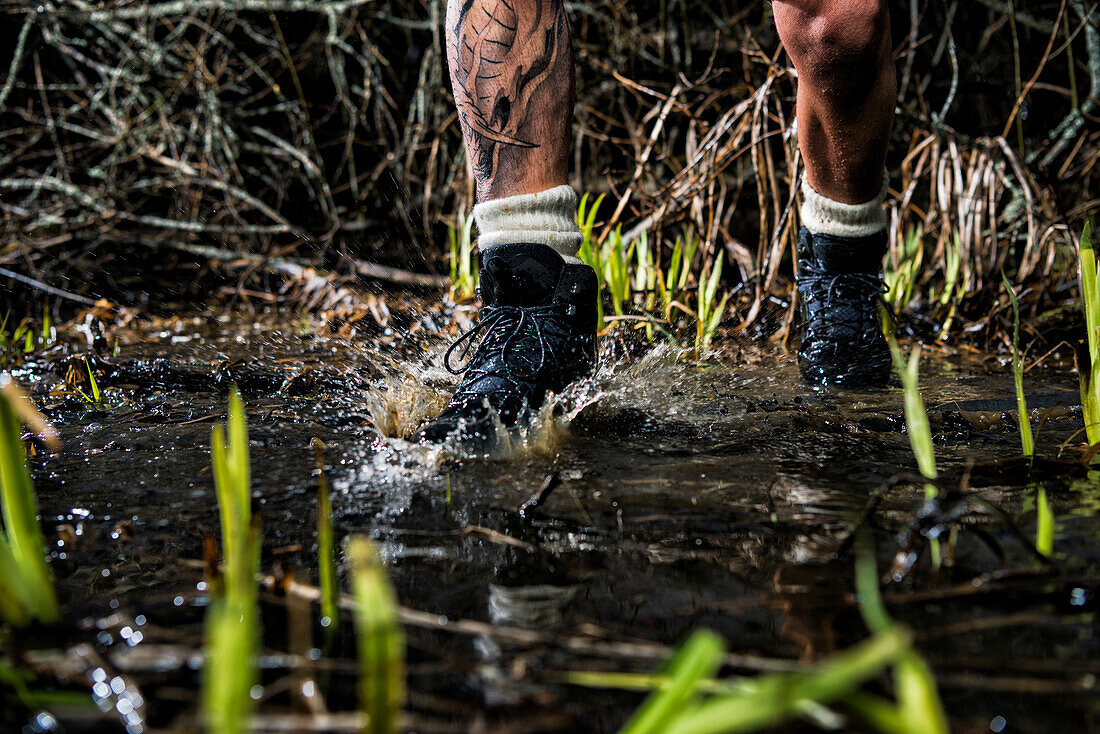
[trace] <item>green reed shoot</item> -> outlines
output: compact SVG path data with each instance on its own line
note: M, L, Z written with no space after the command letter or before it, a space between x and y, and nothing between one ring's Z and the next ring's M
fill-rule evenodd
M602 295L606 280L602 259L595 236L595 221L600 206L604 198L602 194L589 206L589 194L585 193L580 199L576 221L582 233L582 242L577 254L578 259L594 269L597 279L597 332L603 332L606 326Z
M705 630L694 633L672 658L664 675L659 678L599 673L569 676L567 680L576 684L601 687L650 688L655 690L621 730L619 734L727 734L768 729L787 719L811 715L823 705L846 699L856 693L863 683L897 662L910 651L908 635L892 626L868 640L828 659L806 672L766 674L753 678L715 679L711 677L720 665L724 649L721 639Z
M1100 292L1098 288L1098 264L1092 241L1093 226L1090 220L1085 223L1080 242L1079 253L1079 274L1087 336L1087 357L1082 353L1078 360L1081 399L1088 443L1093 444L1100 443Z
M873 553L862 552L857 561L857 588L861 610L873 637L803 672L766 674L751 678L714 679L724 654L724 642L709 630L697 631L677 650L661 676L607 673L570 673L564 680L575 685L654 691L621 730L619 734L728 734L769 729L787 719L820 715L823 705L842 702L879 730L891 734L947 734L946 718L929 668L912 647L909 635L891 621L879 593ZM862 684L892 666L897 686L898 703L859 691Z
M472 216L468 217L461 212L456 216L456 225L449 225L449 263L453 297L460 299L473 298L478 285L478 268L477 257L473 247L472 229L474 221Z
M51 346L56 340L56 329L53 327L48 303L43 310L41 327L36 334L31 317L25 317L9 333L8 326L12 315L7 311L0 321L0 367L6 367L17 359L34 353L37 349Z
M919 375L920 345L914 346L907 363L895 339L888 340L895 367L903 384L904 400L904 410L909 440L921 474L927 479L935 480L937 476L934 450L930 426L919 388ZM936 494L936 488L929 483L926 487L926 496L933 498Z
M1036 494L1037 524L1035 545L1038 552L1049 558L1053 552L1055 521L1053 512L1045 487L1039 484Z
M220 595L211 600L205 623L205 657L202 688L202 713L207 732L214 734L240 734L251 730L251 720L256 706L251 694L258 681L256 665L259 633L258 609L254 601L250 603L235 597Z
M347 554L351 576L351 588L354 605L353 615L357 641L359 673L359 704L366 721L362 731L366 734L394 734L398 729L398 718L405 699L404 635L399 624L396 596L388 580L377 547L365 537L349 539Z
M632 299L632 287L630 273L630 261L633 256L634 244L624 248L621 226L617 226L601 248L600 255L601 264L604 270L604 277L611 299L611 303L616 315L624 315Z
M1019 347L1019 331L1020 323L1018 299L1006 275L1002 270L1002 280L1008 292L1013 312L1014 325L1012 342L1013 356L1013 369L1017 402L1018 422L1021 444L1024 455L1030 459L1034 457L1034 442L1026 399L1023 388L1023 356ZM1054 517L1045 488L1039 486L1036 490L1037 523L1035 544L1038 552L1050 557L1053 548L1054 526Z
M77 386L76 390L85 401L94 405L103 405L103 394L99 392L99 383L96 379L96 374L91 371L91 364L86 356L84 359L84 367L88 372L88 392L86 393Z
M250 535L252 519L250 463L247 428L243 405L239 392L234 388L230 394L227 427L215 426L212 432L212 458L215 486L219 504L225 562L226 593L230 595L238 594L243 597L254 595L258 548L252 546Z
M956 301L962 290L965 283L959 280L962 267L962 247L960 234L957 230L944 248L944 289L940 296L939 301L940 305L949 305Z
M894 663L894 677L897 700L896 715L891 716L888 708L876 704L875 700L862 696L852 701L856 709L869 713L884 709L879 723L906 724L906 729L883 728L884 731L899 731L908 734L948 734L949 729L946 716L930 668L916 650L907 644ZM881 597L873 548L865 535L855 562L855 581L860 612L868 629L877 637L897 631L889 615Z
M23 626L36 619L44 623L54 623L61 617L51 575L45 556L45 542L38 519L38 508L33 486L26 464L25 450L20 433L20 422L15 404L16 392L7 375L0 375L0 509L4 525L0 532L0 619L16 626Z
M700 355L707 350L717 330L726 307L728 294L724 294L716 304L716 299L720 281L724 258L720 255L715 260L714 264L709 276L700 279L697 295L697 327L695 343L696 350Z
M41 340L36 339L33 327L29 319L25 318L9 333L7 328L10 317L9 311L0 322L0 367L6 367L18 359L34 352L36 344Z
M910 444L917 461L919 471L926 479L935 480L937 476L934 450L930 426L919 388L919 372L920 344L914 346L907 363L894 337L890 335L888 342L895 367L902 382L904 397L904 411ZM933 567L938 569L941 563L940 546L938 539L932 539L929 544ZM933 499L938 493L936 487L931 482L924 485L926 499Z
M702 681L713 678L721 664L725 649L723 640L710 630L700 630L693 633L674 655L668 664L661 689L650 696L619 732L622 734L663 734L683 711L697 708L699 701L699 685Z
M943 290L938 300L940 308L946 307L947 311L939 331L939 339L946 339L950 331L956 312L958 303L965 291L965 278L960 279L963 261L960 235L957 230L953 236L946 244L944 250L944 264L943 268L944 280Z
M238 391L234 388L230 396L227 427L215 426L212 433L212 466L221 522L224 571L221 583L213 585L211 602L207 617L202 699L203 717L208 730L214 734L237 734L249 730L255 704L251 693L258 682L257 659L259 644L259 614L256 579L259 570L260 540L258 518L253 519L251 501L250 464L247 429L243 405Z
M689 231L682 239L682 252L678 260L675 256L675 246L673 259L670 265L668 282L673 289L678 291L686 288L691 275L696 253L700 244L700 240L694 233ZM679 236L675 242L678 247L681 243L681 239Z
M653 253L650 247L647 231L642 231L636 243L635 250L636 261L634 283L634 290L645 294L645 299L643 305L645 312L651 313L655 305L658 270L655 264ZM654 325L652 321L647 321L645 328L647 340L652 342L654 338Z
M698 241L691 232L676 238L667 269L664 273L658 269L655 274L657 291L662 305L662 314L665 320L672 323L672 309L678 307L687 311L676 299L680 291L685 288L691 272L691 268L698 245Z
M648 232L642 231L639 235L634 248L635 260L633 289L640 292L653 292L655 285L656 269L652 252L649 241Z
M587 251L590 255L593 251L593 246L596 216L606 195L600 194L589 207L590 193L585 193L580 199L576 221L582 235L581 251Z
M802 715L808 703L827 704L841 700L857 691L864 682L879 675L886 667L899 661L909 648L908 634L892 628L831 657L805 673L781 673L761 675L752 680L751 690L745 692L711 697L693 710L686 710L665 730L663 734L730 734L771 729L779 722Z
M1018 414L1018 423L1023 453L1028 457L1033 457L1034 451L1034 443L1026 400L1023 388L1023 358L1019 346L1019 333L1020 327L1019 306L1017 297L1006 275L1002 270L1002 280L1009 295L1013 313L1014 324L1012 341L1013 359L1013 369L1016 393Z
M56 334L52 324L49 305L48 304L43 308L42 325L38 340L39 345L44 346L48 346L54 342L56 338Z
M897 313L912 299L917 277L920 272L920 268L923 257L923 227L918 225L906 233L901 252L897 258L897 266L885 274L885 282L887 286L887 294L885 299Z
M325 470L324 445L319 439L314 438L311 443L314 449L315 464L318 484L317 529L319 581L321 596L321 612L328 631L333 631L337 628L339 614L338 609L339 593L334 540L331 493L327 475Z

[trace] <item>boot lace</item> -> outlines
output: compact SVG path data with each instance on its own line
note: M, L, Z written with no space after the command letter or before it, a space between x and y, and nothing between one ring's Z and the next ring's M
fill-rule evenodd
M450 346L444 356L444 367L453 374L466 373L462 384L452 399L459 400L470 397L485 397L485 392L472 390L474 385L485 378L496 377L511 386L512 390L501 388L490 392L524 391L527 382L537 379L539 374L552 358L553 352L547 340L563 330L557 322L560 315L554 305L532 307L506 306L484 307L478 324L458 337ZM538 359L533 361L528 355L537 351Z
M867 273L832 273L827 271L816 262L808 261L803 264L797 277L798 289L815 315L820 313L824 318L812 318L807 325L807 337L814 340L823 338L832 341L855 339L860 342L880 335L879 307L883 308L891 321L896 324L896 315L884 297L887 289L880 276Z

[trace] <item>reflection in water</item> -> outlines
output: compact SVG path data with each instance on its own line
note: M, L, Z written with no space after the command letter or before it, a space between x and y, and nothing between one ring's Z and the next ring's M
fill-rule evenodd
M781 633L788 640L796 645L803 660L814 661L835 651L837 646L834 622L850 586L851 574L848 564L812 562L783 566L777 569L773 578L774 596L784 616Z
M489 618L495 624L523 627L550 634L564 631L565 612L577 596L580 585L560 586L538 584L523 586L507 586L489 584ZM537 696L542 689L538 684L524 681L528 661L521 646L501 642L486 636L479 636L475 641L475 648L483 663L478 667L485 703L491 707L519 704L526 697Z
M494 623L539 629L550 629L560 627L563 620L565 608L572 602L580 589L580 585L564 586L557 586L542 584L527 586L504 586L489 584L489 608L490 618Z

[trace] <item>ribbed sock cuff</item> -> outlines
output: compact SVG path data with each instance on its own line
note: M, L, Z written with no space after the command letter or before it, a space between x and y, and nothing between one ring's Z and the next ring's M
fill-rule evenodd
M868 202L857 204L848 204L836 201L822 195L813 189L804 177L801 189L804 199L800 210L802 222L811 232L841 237L864 237L875 234L885 229L887 225L887 217L883 205L887 193L888 175L884 173L882 188L877 196Z
M583 237L576 220L578 195L570 185L563 185L536 193L519 195L481 202L474 207L473 214L479 230L478 245L481 250L504 244L523 243L543 244L551 247L568 260L576 261L575 256L580 247Z

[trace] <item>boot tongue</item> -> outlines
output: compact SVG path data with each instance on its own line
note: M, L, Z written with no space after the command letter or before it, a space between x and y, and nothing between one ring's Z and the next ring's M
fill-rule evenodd
M827 272L832 274L855 273L879 274L882 266L882 259L886 252L888 245L885 231L865 237L840 237L824 234L811 233L804 227L800 230L799 245L800 253L813 259Z
M563 258L551 247L539 244L509 244L495 246L483 253L479 283L483 305L491 306L513 306L528 307L546 305L551 301L565 264Z

